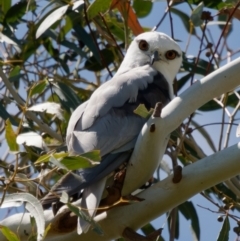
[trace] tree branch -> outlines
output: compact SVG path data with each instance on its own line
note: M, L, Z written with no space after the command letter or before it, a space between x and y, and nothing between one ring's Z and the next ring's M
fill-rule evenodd
M136 190L140 186L146 183L152 175L158 166L166 149L169 134L173 131L189 116L197 109L210 100L224 93L232 90L240 84L239 79L240 57L203 78L195 83L180 95L172 100L162 111L160 118L151 117L144 126L139 136L133 153L127 169L125 180L125 184L122 191L122 195L126 195ZM155 124L155 132L149 132L150 128L153 123Z
M126 227L129 227L136 230L145 224L188 199L199 192L228 179L236 175L240 172L239 158L240 154L240 144L235 145L201 160L191 165L184 167L182 173L182 180L175 185L172 181L172 175L139 194L138 197L145 199L144 201L127 206L114 208L95 217L95 220L99 222L104 232L102 237L91 231L86 234L78 236L75 230L65 235L54 230L54 224L56 224L57 216L53 217L51 210L45 211L46 223L53 222L52 228L49 232L48 240L70 240L84 241L97 240L102 241L111 240L120 236ZM239 58L205 77L202 80L195 83L181 95L177 97L162 110L161 117L151 117L142 130L137 141L136 146L128 167L124 184L123 195L128 194L146 182L153 173L162 157L164 153L168 139L169 134L182 123L182 121L194 111L211 99L225 92L233 89L239 85L239 78L240 58ZM21 221L22 214L16 214L2 221L0 224L7 226L16 232L16 228ZM31 228L29 222L29 214L26 213L22 221L23 224L19 230L19 235L23 241L26 236L25 232L31 233ZM155 131L149 132L151 124L155 124ZM5 241L2 235L0 232L0 240Z

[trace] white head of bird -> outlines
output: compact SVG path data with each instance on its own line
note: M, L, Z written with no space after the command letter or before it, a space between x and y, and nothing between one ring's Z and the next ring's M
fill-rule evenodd
M153 68L154 68L162 74L163 74L166 79L171 86L175 77L181 65L182 61L182 52L179 46L172 38L165 34L160 32L146 32L139 35L133 40L128 49L125 57L121 65L116 74L117 75L139 66L142 66L148 64L152 64Z

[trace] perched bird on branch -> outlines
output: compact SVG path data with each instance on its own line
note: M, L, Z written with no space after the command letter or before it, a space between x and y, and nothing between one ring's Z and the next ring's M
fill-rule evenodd
M90 217L94 217L110 174L116 170L131 157L138 135L147 119L133 112L140 104L144 104L148 110L155 107L156 103L161 102L163 106L169 103L174 96L172 84L182 62L182 53L177 43L167 35L159 32L147 32L137 36L132 42L120 67L112 79L106 82L97 89L92 95L89 100L82 104L73 112L68 125L66 141L69 153L76 155L98 149L101 153L101 163L91 168L80 170L76 173L69 173L62 177L54 186L52 190L55 194L51 192L41 200L42 204L46 207L50 204L57 201L57 194L61 195L61 191L65 191L71 196L77 195L79 199L81 198L80 206ZM91 224L83 219L79 218L77 230L79 234L88 230Z

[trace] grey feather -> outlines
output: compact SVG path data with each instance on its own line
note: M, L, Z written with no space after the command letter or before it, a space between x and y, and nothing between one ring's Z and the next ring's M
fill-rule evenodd
M41 200L44 207L48 207L52 203L59 200L54 193L60 195L64 189L70 196L79 196L80 191L84 189L82 193L82 207L96 209L101 199L102 192L95 189L94 186L99 184L102 190L101 180L105 179L110 173L114 171L123 163L129 160L138 135L146 120L133 112L137 108L139 104L145 104L147 109L154 108L157 102L162 102L164 106L170 101L169 86L163 75L148 65L146 65L131 70L115 77L98 88L91 97L90 100L79 106L73 113L69 123L66 140L69 152L73 154L79 154L90 151L98 148L101 152L102 159L100 164L91 168L77 171L77 174L69 173L58 181L54 186L51 192ZM78 227L78 233L85 232L90 226L83 220L79 220ZM90 205L87 198L90 194L94 196L94 202ZM90 212L89 214L92 218L96 212Z
M83 212L84 212L90 217L94 217L97 211L96 207L99 205L101 198L107 179L107 177L104 177L99 181L95 183L84 189L81 201L80 206ZM77 229L78 234L85 233L87 232L90 226L90 223L84 220L85 219L78 218L78 222Z
M156 103L160 101L164 107L173 97L173 93L172 84L182 62L181 50L177 43L173 41L170 37L162 33L154 32L147 32L139 35L133 40L122 63L114 77L109 81L100 86L92 95L89 100L78 107L73 113L70 119L67 131L66 143L70 154L79 154L97 149L101 151L101 160L100 164L91 168L76 171L76 173L69 172L56 183L51 190L41 201L45 208L49 207L52 203L56 203L55 210L59 208L60 203L58 198L55 194L60 195L63 190L67 192L74 202L77 198L77 202L83 208L87 209L86 212L91 218L94 218L96 209L102 197L106 179L110 180L108 176L118 170L122 163L127 162L130 158L138 136L146 120L133 112L140 104L144 104L148 110L155 107ZM79 219L77 229L78 233L86 232L89 228L89 224L85 220ZM141 40L145 40L147 48L143 49L139 44ZM170 58L166 53L170 51L174 54Z
M101 151L102 159L101 164L91 168L78 171L78 176L70 173L62 178L53 187L51 191L60 195L62 190L67 191L70 196L73 195L89 185L112 172L130 157L133 148L137 137L146 120L133 112L137 108L139 104L145 104L147 109L154 108L157 102L162 102L165 106L170 100L168 84L164 77L150 66L146 65L120 75L99 87L93 94L90 100L79 106L73 113L68 126L67 135L67 144L69 152L75 154L79 154L90 151L97 148ZM52 202L57 201L56 195L51 192L41 200L45 207L48 207ZM130 97L136 88L133 84L139 80L137 94L135 102L130 102ZM103 96L103 100L100 98L104 92L98 90L104 90L105 88L114 90L114 98L110 92ZM85 114L89 117L89 123L92 122L91 127L81 120ZM124 82L129 83L128 87L125 86ZM118 150L123 152L112 154ZM97 114L93 114L92 109L94 109ZM131 86L134 90L125 90L131 88ZM96 99L99 102L96 106ZM108 103L106 106L104 103Z

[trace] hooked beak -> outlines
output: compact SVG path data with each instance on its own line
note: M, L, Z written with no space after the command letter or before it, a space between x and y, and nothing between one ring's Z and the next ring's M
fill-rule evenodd
M153 65L155 61L157 61L161 60L161 57L160 59L159 54L157 50L155 50L151 57L150 62L151 65Z

